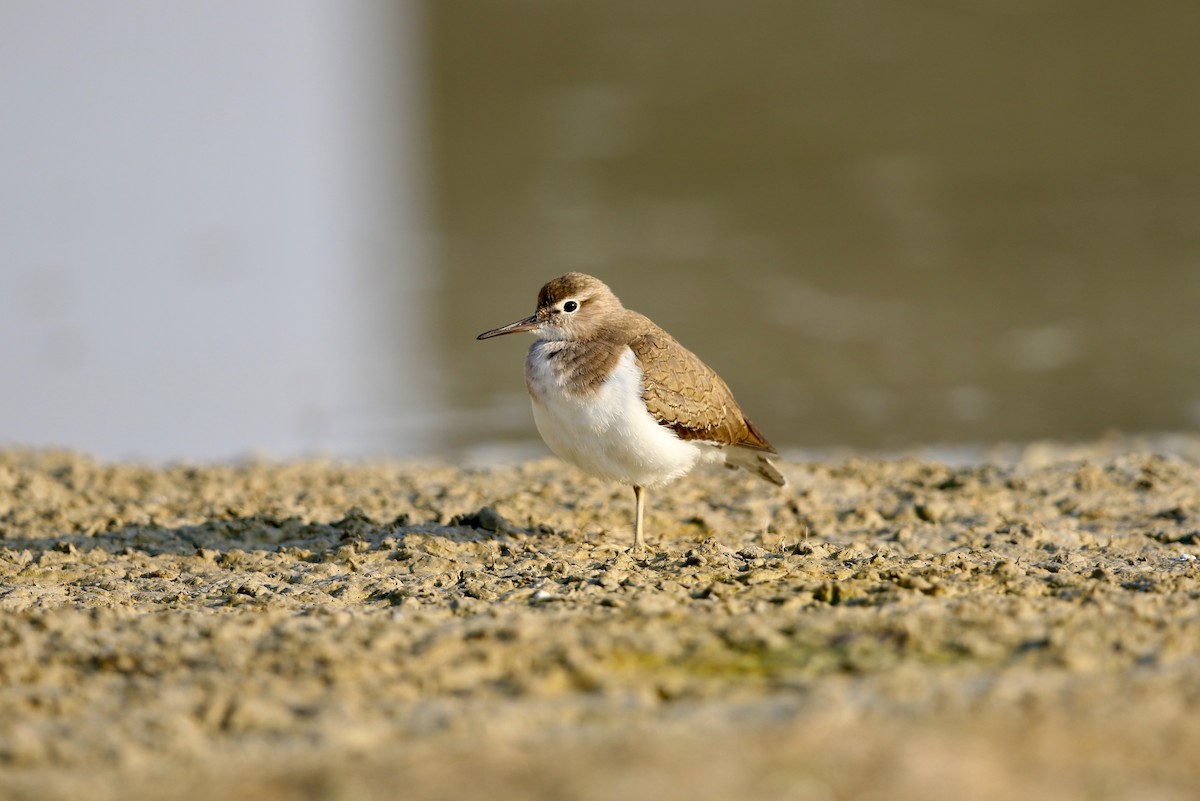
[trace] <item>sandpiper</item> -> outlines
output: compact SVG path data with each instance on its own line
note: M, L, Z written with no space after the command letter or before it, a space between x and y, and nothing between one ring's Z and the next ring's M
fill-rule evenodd
M534 315L478 335L478 340L525 331L538 337L526 355L525 378L538 431L553 453L591 475L631 485L635 496L634 552L644 548L643 515L646 488L662 486L683 476L699 463L722 462L727 466L743 468L781 487L787 482L767 457L777 452L744 415L725 382L712 369L644 315L625 308L606 284L590 275L572 272L549 281L540 290Z

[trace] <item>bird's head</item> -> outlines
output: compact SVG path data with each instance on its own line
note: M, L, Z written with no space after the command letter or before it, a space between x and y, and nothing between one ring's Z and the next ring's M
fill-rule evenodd
M480 340L511 333L530 332L540 339L584 341L597 338L610 326L623 310L621 302L602 281L586 274L571 272L549 281L540 289L535 313L528 317L498 328L487 331L476 338Z

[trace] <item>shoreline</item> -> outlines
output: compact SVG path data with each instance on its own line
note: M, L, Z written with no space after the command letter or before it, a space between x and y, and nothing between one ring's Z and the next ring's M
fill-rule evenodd
M265 797L312 797L313 786L359 797L388 796L399 785L422 797L602 797L602 782L626 775L629 795L664 799L842 797L887 790L893 797L1062 798L1184 796L1200 782L1200 694L1200 460L1200 438L1176 435L1182 455L1147 455L1130 440L1027 446L1020 462L953 466L917 458L784 462L787 491L726 471L700 472L652 496L647 517L648 557L629 556L632 497L627 489L588 479L549 459L501 467L416 466L385 463L261 462L159 468L102 463L64 452L0 451L0 779L11 798L151 798L168 781L182 799L214 797L216 787L257 787Z

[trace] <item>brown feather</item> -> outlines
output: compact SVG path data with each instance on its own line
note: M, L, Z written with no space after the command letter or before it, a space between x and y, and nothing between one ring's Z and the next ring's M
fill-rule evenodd
M644 388L643 397L649 412L663 425L673 429L681 439L706 441L729 446L740 446L771 453L777 452L745 416L725 382L698 357L647 318L635 312L627 312L627 323L636 333L628 343L643 373Z

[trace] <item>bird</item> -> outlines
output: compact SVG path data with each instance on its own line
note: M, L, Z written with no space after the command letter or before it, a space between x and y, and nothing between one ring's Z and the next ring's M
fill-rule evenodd
M633 553L645 549L643 521L647 490L662 487L686 475L700 463L720 463L745 470L781 488L788 484L770 458L778 453L744 414L727 385L714 370L646 316L625 307L604 281L584 273L570 272L548 281L539 291L534 314L478 335L477 341L526 331L537 337L525 356L525 380L537 429L548 447L562 460L595 477L631 486L635 497Z

